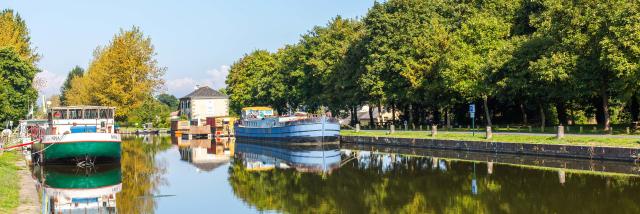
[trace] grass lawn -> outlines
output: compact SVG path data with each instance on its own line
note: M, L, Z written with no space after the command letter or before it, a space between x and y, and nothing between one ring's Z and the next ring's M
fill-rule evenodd
M476 133L474 137L472 134L439 131L435 139L457 140L472 141L484 141L497 142L520 143L553 144L584 145L589 146L631 147L640 149L640 140L636 138L615 138L592 136L565 136L565 138L559 140L554 137L545 136L514 135L506 133L494 133L492 140L486 140L484 133ZM420 132L416 131L397 131L393 134L388 134L384 131L361 131L357 133L351 130L344 130L339 133L344 136L370 136L387 137L410 138L415 138L432 139L429 131L424 131Z
M0 155L0 213L12 213L15 208L19 205L19 178L17 171L20 169L15 164L19 157L17 153L13 152L5 152Z

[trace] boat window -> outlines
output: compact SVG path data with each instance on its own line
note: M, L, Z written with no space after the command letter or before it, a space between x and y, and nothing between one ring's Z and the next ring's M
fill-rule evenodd
M82 119L82 109L70 109L69 112L69 119Z
M57 110L53 110L53 116L52 114L53 119L67 119L67 110L65 109L55 109Z
M103 119L112 119L113 117L113 109L100 109L100 118Z
M98 117L98 110L96 109L85 109L84 112L84 119L97 119Z

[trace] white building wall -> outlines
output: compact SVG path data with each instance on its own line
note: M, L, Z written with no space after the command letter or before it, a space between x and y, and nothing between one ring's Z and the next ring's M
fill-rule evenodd
M194 119L203 120L207 118L207 117L211 117L228 116L228 99L220 98L213 98L197 99L191 99L191 119L194 120Z

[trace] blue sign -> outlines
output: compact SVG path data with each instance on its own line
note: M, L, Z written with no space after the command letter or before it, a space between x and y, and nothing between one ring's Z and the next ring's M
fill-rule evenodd
M471 113L475 113L476 112L475 108L475 104L470 104L469 107L469 112Z

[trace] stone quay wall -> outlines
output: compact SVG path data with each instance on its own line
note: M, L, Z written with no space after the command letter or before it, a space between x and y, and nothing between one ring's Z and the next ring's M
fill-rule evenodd
M381 137L356 136L341 136L341 143L348 143L405 147L439 149L469 151L499 153L529 155L590 159L597 160L610 160L632 162L640 161L639 152L640 154L640 148L600 147L602 146L579 146L571 145L549 144L515 143L493 142L471 141L465 141L434 139L403 138Z

